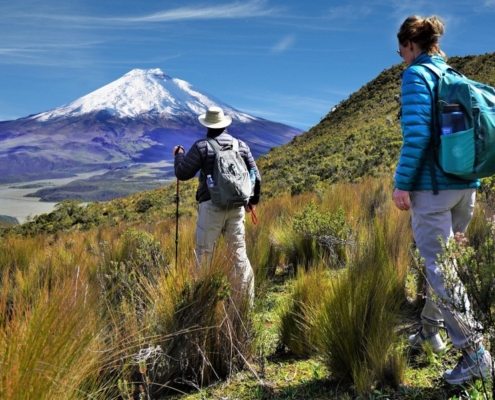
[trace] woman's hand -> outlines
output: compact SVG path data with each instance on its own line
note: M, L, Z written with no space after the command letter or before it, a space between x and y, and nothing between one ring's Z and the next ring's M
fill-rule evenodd
M408 211L410 208L410 201L409 192L407 191L402 190L398 189L395 189L393 196L394 202L397 208L403 211Z

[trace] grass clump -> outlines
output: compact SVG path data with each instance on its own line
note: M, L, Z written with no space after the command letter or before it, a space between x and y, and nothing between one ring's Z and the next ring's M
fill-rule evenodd
M10 282L5 275L1 286L0 305L3 317L0 332L0 397L4 399L51 399L84 399L89 392L102 397L112 383L111 379L100 380L107 360L107 353L104 347L104 338L100 334L104 326L104 322L97 313L99 300L97 287L87 284L85 275L74 272L71 280L67 280L52 288L46 285L38 288L35 305L23 300L18 291L9 288ZM14 294L11 302L3 296L9 292Z
M300 357L308 357L315 354L317 347L313 323L315 320L315 314L321 307L321 305L330 289L329 273L321 267L312 270L307 273L301 272L292 287L292 292L290 296L283 305L279 311L280 317L280 326L279 330L280 342L284 345L294 354Z
M368 237L361 237L349 269L337 277L331 279L329 295L325 299L315 322L315 328L319 350L323 355L326 365L332 376L337 379L354 385L360 395L371 392L375 386L390 385L396 389L403 379L405 360L397 348L398 336L394 333L398 320L398 313L401 299L397 298L397 286L402 286L387 255L383 234L378 224L370 227Z

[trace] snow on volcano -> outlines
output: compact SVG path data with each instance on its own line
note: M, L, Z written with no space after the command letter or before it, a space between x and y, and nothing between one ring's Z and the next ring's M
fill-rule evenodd
M135 118L145 114L165 114L177 116L188 115L196 117L212 106L218 106L224 109L225 113L242 122L249 122L257 118L238 111L217 99L194 89L191 84L183 80L166 75L162 70L157 68L148 70L134 69L118 79L66 105L32 116L42 123L57 118L77 117L97 112L104 111L110 116Z

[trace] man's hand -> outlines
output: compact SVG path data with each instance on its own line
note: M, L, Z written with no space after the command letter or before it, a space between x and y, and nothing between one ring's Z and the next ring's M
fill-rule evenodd
M256 207L257 206L249 203L245 206L245 211L246 213L250 213L250 212L255 210Z
M183 147L180 145L178 145L173 148L173 156L175 156L180 153L184 153L185 151Z

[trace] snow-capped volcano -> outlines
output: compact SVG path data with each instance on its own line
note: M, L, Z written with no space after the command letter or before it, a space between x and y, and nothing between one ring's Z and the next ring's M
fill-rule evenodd
M179 143L187 149L197 140L204 137L206 130L198 121L198 116L203 113L211 106L219 106L234 120L227 130L249 145L254 156L258 157L272 148L286 143L302 131L289 126L248 115L203 92L184 80L168 76L159 69L142 70L135 69L116 80L68 104L48 111L11 121L0 122L0 183L30 181L45 178L72 176L76 173L105 169L111 171L143 164L152 167L158 176L173 176L172 166L173 162L172 148Z
M109 117L134 118L147 114L160 114L198 116L211 106L219 106L235 119L243 122L247 122L255 118L239 112L219 100L195 90L191 84L183 80L166 75L159 69L144 70L140 69L134 69L119 79L64 106L37 115L36 118L40 121L47 121L51 119L62 117L77 117L98 112L106 112Z

